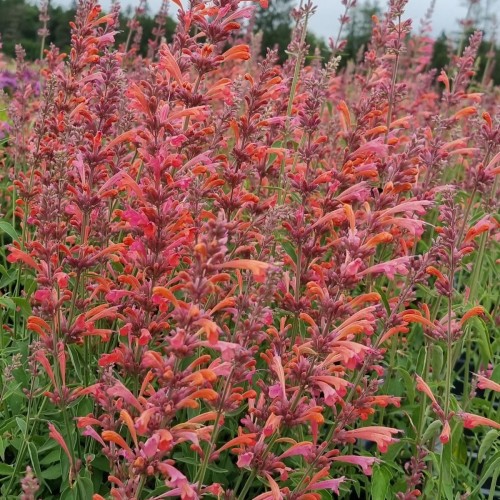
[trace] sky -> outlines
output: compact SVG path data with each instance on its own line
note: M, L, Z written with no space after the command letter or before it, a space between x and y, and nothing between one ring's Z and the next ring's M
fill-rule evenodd
M310 29L316 34L324 38L335 37L338 31L339 23L338 19L344 9L340 0L313 0L317 6L317 10L310 22ZM465 0L437 0L433 16L433 34L438 35L443 31L450 33L456 32L458 27L458 20L464 18L467 10ZM406 9L406 18L412 18L414 28L419 28L419 21L425 14L432 0L409 0ZM162 0L148 0L151 11L156 12ZM483 0L483 4L489 4L490 12L494 12L499 5L495 5L497 0ZM138 0L120 0L121 6L135 5ZM52 4L70 5L71 0L51 0ZM103 7L108 8L112 0L100 0ZM387 4L387 0L378 0L378 4L383 7ZM172 3L171 14L176 7Z

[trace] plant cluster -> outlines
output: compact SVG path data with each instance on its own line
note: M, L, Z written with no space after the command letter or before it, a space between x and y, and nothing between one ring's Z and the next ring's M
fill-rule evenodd
M481 32L475 32L441 75L429 69L433 45L428 21L414 35L404 14L405 0L391 0L385 17L374 17L371 41L359 64L338 68L351 1L347 0L330 60L307 63L307 24L315 9L309 0L293 10L294 30L284 65L272 49L261 59L259 37L251 33L255 5L239 0L174 0L178 24L171 43L164 42L165 1L146 57L140 55L140 8L128 24L127 41L115 48L119 7L104 15L96 0L80 0L71 29L71 50L66 55L53 45L44 48L48 12L40 13L43 57L31 67L18 46L15 82L6 101L8 117L0 166L3 253L0 274L1 353L0 496L6 499L199 499L318 500L330 498L471 498L494 497L500 462L498 307L498 182L500 170L500 92L487 81L474 81Z

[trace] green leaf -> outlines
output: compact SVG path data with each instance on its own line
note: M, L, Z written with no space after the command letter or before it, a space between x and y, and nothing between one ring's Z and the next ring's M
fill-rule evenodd
M493 358L493 353L490 341L490 337L488 331L488 329L483 319L479 317L470 318L469 323L471 326L473 337L478 345L482 364L487 365Z
M60 498L60 500L79 500L77 496L77 490L73 489L68 486L62 491Z
M7 431L11 429L15 426L15 418L11 418L5 421L5 423L1 426L0 427L0 434L2 434Z
M13 297L12 300L15 304L16 306L20 308L21 311L26 317L31 315L31 307L27 299L25 298L17 297Z
M76 481L76 486L78 493L79 498L82 500L91 499L94 493L94 489L92 481L87 477L79 476Z
M16 240L19 241L19 237L16 231L12 225L8 222L4 220L0 220L0 231L1 231L9 235L12 239L12 240Z
M59 448L55 448L46 455L41 459L40 458L40 463L43 465L53 464L53 463L58 461L59 460L60 452Z
M378 292L381 297L382 302L385 308L388 315L392 314L391 313L391 308L385 292L379 287L375 287L376 291Z
M181 455L174 455L174 459L177 461L193 465L199 466L200 462L200 461L195 458ZM228 473L228 470L226 469L221 468L213 464L209 464L207 468L213 472L218 473L224 473L224 474Z
M297 257L294 246L288 241L284 241L280 243L282 244L281 245L286 252L296 265L297 263Z
M432 348L431 362L432 372L436 380L439 380L443 365L444 355L442 347L438 345L433 345Z
M432 439L434 439L440 431L442 426L442 424L440 420L435 420L428 426L424 433L422 437L422 442L425 443Z
M36 477L41 479L47 488L50 490L50 489L44 479L42 473L38 456L38 452L36 447L34 443L29 441L28 446L28 450L33 468L35 472Z
M427 350L425 346L422 346L419 351L417 359L416 368L416 373L422 373L424 372L424 368L426 361L427 354Z
M61 465L58 463L42 471L42 477L45 479L50 480L54 480L62 477Z
M409 403L412 405L415 399L415 381L406 370L400 367L396 367L396 371L400 374L403 380L404 384L405 394L408 399Z
M12 475L15 469L14 468L12 465L4 464L5 463L0 463L0 475L6 476L7 475Z
M390 483L391 474L389 470L384 466L379 466L374 469L371 486L371 494L372 500L385 500L389 498L388 494Z
M16 422L18 426L19 429L21 430L22 434L26 434L26 421L20 417L16 417Z
M2 279L0 281L0 288L6 288L6 287L17 279L17 269L13 268L6 272L8 273L3 275Z
M453 438L451 437L449 442L445 445L443 445L441 460L444 462L441 469L443 474L442 481L442 485L443 491L447 500L453 500L453 490L454 480L452 472L451 474L452 462L452 446Z
M500 452L497 452L487 463L488 466L482 476L480 480L476 485L474 489L470 494L470 497L473 498L476 493L480 490L483 485L487 480L500 465Z
M487 453L491 451L491 447L493 443L497 440L500 435L499 430L491 429L484 437L481 443L478 453L478 462L482 462L486 456Z

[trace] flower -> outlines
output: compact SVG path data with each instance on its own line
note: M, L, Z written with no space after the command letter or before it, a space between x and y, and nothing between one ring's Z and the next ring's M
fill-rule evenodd
M399 440L392 436L401 432L399 429L377 426L369 426L350 430L344 430L339 433L337 437L340 439L352 442L357 439L363 439L375 442L379 451L383 453L387 452L389 446Z
M457 414L462 420L465 428L472 429L478 426L487 426L498 429L500 430L500 423L499 423L488 418L473 414L465 412L460 412Z

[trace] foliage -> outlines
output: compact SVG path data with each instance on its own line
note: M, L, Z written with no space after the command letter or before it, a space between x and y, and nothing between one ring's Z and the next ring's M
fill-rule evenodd
M294 14L294 27L283 65L273 49L261 57L251 30L254 6L239 0L179 4L178 24L168 44L165 2L143 47L143 1L122 26L117 7L105 15L94 0L81 0L71 26L71 44L67 55L49 44L51 12L42 4L37 51L44 57L30 64L20 46L5 99L0 166L0 364L0 498L5 499L143 499L182 498L321 500L335 497L409 500L417 498L495 498L500 460L499 437L500 356L498 266L499 256L500 92L488 77L476 78L482 33L474 32L440 72L432 68L433 41L426 26L416 36L404 14L404 0L391 0L387 14L373 19L371 37L359 62L340 68L338 57L308 63L307 26L315 8L307 1ZM331 45L335 55L347 45L342 36ZM347 0L343 28L352 2Z

